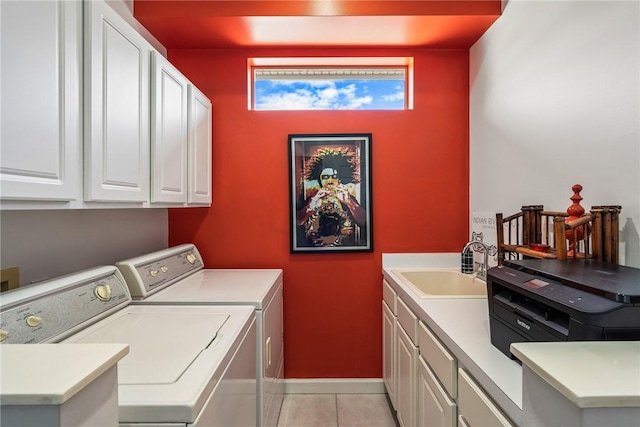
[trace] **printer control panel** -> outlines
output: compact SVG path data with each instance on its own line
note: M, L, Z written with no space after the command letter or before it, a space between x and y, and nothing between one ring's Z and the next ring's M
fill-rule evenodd
M546 300L555 302L567 307L571 307L582 312L598 313L614 309L619 307L620 303L580 289L570 287L549 278L535 276L528 273L516 270L508 267L501 266L492 269L492 274L497 278L502 279L515 287L516 292L520 289L531 293L531 294L538 295Z

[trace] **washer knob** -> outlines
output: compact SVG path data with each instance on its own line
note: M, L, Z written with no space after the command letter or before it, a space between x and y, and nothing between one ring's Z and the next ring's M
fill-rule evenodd
M40 325L42 320L40 317L33 315L31 315L27 317L26 322L28 326L32 327L36 327Z
M94 289L94 293L97 298L103 301L109 301L111 297L111 289L109 285L99 285Z
M0 330L0 342L4 342L8 336L9 335L8 331L1 329Z
M160 268L161 272L166 273L168 271L168 267L164 266L163 266Z
M158 271L156 270L152 270L151 269L150 274L152 277L156 277L158 275Z
M187 260L190 264L194 264L196 260L196 258L194 254L193 253L189 253L186 258Z

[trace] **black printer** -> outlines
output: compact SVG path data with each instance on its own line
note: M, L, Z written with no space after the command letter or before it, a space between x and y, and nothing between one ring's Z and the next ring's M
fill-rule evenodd
M507 356L514 358L510 351L510 344L515 342L544 341L640 340L640 269L592 260L570 260L526 259L522 260L505 260L503 265L489 269L487 273L487 290L491 343Z

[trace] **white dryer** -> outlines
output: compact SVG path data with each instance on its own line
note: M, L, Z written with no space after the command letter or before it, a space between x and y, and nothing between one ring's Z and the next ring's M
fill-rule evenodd
M281 269L205 269L201 255L194 244L184 244L116 263L127 283L135 304L149 306L162 306L179 304L200 306L231 305L253 305L256 309L257 339L257 427L276 427L283 398L283 376L284 362L283 339L283 281Z
M256 327L254 306L195 306L191 305L155 306L133 306L124 278L115 266L98 267L6 293L0 296L0 314L4 338L1 345L34 343L127 343L130 351L118 364L118 392L119 422L121 426L151 427L188 426L253 427L256 423Z

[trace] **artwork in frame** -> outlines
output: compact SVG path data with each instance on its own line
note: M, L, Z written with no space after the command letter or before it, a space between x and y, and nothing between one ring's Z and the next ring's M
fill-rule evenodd
M372 231L371 160L371 149L372 135L368 133L360 134L299 134L289 135L290 221L292 253L373 251Z

